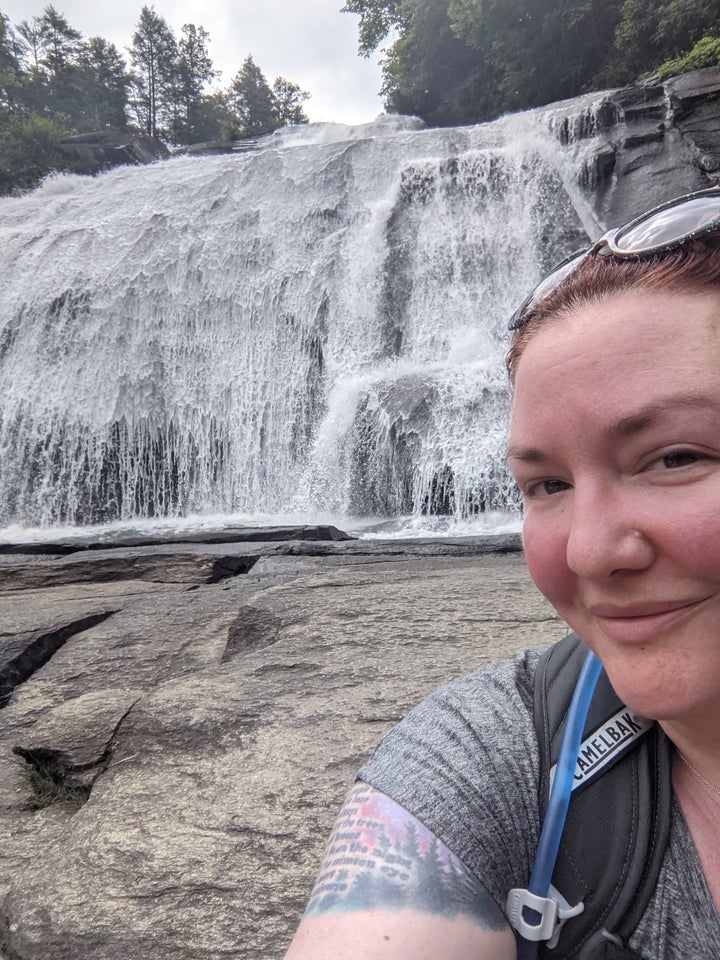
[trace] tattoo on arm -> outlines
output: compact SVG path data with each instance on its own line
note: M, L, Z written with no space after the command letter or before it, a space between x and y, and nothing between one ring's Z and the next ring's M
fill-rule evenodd
M366 784L358 783L350 793L339 815L329 841L319 877L306 911L306 917L337 911L345 912L381 909L389 910L414 909L451 919L463 914L485 929L500 930L508 924L495 902L456 856L430 831L407 811L388 797Z

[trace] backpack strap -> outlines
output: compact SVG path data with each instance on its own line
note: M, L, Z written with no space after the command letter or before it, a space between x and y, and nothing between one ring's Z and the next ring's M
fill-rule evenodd
M617 960L638 956L625 945L636 927L655 888L668 839L671 810L671 745L660 726L637 716L620 702L603 670L598 681L585 726L572 795L552 883L570 905L584 902L584 912L563 925L556 947L540 946L540 956L557 960ZM587 648L573 633L541 655L535 675L535 722L540 751L540 812L544 818L548 800L551 770L557 759L565 718Z

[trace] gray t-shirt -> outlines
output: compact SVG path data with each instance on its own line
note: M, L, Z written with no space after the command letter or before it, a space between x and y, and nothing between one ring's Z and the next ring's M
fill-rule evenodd
M503 911L508 889L527 886L540 831L538 801L539 757L532 715L534 669L541 651L534 650L490 666L455 681L435 692L386 735L357 776L402 805L450 848L482 884ZM674 801L669 842L656 890L630 943L646 960L716 960L720 955L720 918L710 895L697 852L678 802Z

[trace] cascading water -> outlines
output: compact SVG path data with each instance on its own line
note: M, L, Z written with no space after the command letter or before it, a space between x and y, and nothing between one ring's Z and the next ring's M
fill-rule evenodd
M560 254L583 241L581 196L560 144L537 112L475 127L428 131L406 118L387 118L361 129L325 125L279 132L253 153L173 160L144 168L121 168L94 179L60 176L29 196L0 202L0 525L84 524L209 514L428 518L440 514L456 519L515 509L514 493L503 466L508 396L502 360L507 347L506 321L520 295Z

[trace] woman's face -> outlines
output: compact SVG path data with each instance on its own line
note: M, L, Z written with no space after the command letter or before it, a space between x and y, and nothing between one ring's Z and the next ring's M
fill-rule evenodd
M623 293L581 308L549 324L530 339L518 363L508 460L525 499L524 547L532 578L566 621L602 659L618 695L639 714L660 719L720 716L720 294Z

